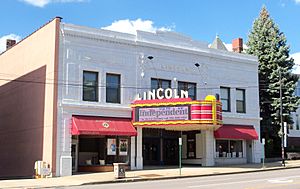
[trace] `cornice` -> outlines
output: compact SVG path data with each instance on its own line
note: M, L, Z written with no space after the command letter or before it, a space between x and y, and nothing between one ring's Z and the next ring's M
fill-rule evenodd
M258 66L258 62L257 57L250 55L232 52L215 49L208 48L203 48L195 46L193 47L182 46L170 43L164 43L164 41L159 42L155 41L147 40L149 41L142 40L138 40L139 36L106 30L86 27L68 24L62 23L61 27L65 36L76 38L81 38L90 40L95 41L100 41L110 43L126 45L130 45L135 47L139 47L168 50L179 53L184 53L193 55L198 56L203 56L223 60L228 60L237 62L242 63L250 64Z

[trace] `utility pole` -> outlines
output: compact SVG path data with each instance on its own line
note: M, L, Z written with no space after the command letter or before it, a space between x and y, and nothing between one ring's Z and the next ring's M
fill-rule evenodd
M284 145L284 141L285 135L283 121L283 110L282 95L282 85L281 70L279 70L279 74L280 90L280 118L281 130L282 134L281 139L282 155L282 164L285 168L285 158L284 154L285 152Z

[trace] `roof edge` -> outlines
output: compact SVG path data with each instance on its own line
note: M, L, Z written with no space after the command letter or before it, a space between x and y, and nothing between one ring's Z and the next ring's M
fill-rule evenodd
M22 39L10 48L5 50L6 51L1 52L0 55L0 56L6 53L7 52L11 49L12 49L19 44L34 34L43 28L47 25L54 21L55 19L56 21L58 19L60 23L63 18L59 16L57 16L55 17L44 24L34 31L24 38Z

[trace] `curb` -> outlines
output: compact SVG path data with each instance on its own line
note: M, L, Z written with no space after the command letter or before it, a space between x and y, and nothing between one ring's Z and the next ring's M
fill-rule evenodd
M159 177L145 178L133 178L117 179L109 181L104 181L85 183L81 184L81 186L86 185L108 184L121 183L134 182L138 182L151 181L158 180L177 179L189 178L198 177L207 177L223 175L229 175L245 173L264 172L271 171L282 170L291 169L300 168L300 164L299 166L287 167L282 167L270 168L254 170L246 171L231 172L225 173L204 174L202 175L194 175L176 176Z

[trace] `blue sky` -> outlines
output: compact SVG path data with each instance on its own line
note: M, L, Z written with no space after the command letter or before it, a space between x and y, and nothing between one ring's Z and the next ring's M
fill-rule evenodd
M208 1L192 0L1 0L0 23L1 23L0 38L12 34L19 39L25 37L55 16L59 16L63 17L63 22L70 23L98 28L109 26L114 22L121 20L128 20L121 26L120 30L125 29L126 22L135 25L138 18L140 27L146 27L146 30L163 28L172 30L189 36L196 40L212 42L217 33L225 43L231 43L231 40L238 37L242 37L246 41L254 19L258 17L261 7L265 4L271 15L271 16L285 34L290 45L291 49L291 54L300 55L300 0L250 0L246 1L236 0L212 0ZM143 23L148 20L148 23Z

